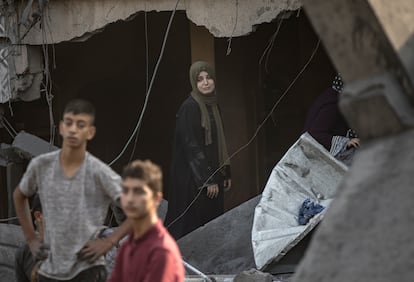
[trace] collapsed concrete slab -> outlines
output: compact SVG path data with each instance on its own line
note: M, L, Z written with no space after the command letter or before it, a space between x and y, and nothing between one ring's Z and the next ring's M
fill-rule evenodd
M30 159L41 154L47 153L59 149L57 147L36 136L26 132L22 131L16 135L12 144L15 149L23 158Z
M411 281L414 276L413 260L414 252L412 229L414 218L412 203L414 196L414 188L413 168L414 152L412 148L414 137L414 130L373 142L361 148L347 176L347 180L340 185L338 198L327 213L306 254L300 265L293 281L323 282L368 281L382 282L389 281Z
M236 274L248 269L254 268L254 262L253 253L251 245L251 230L253 222L254 209L259 201L261 196L257 196L242 204L178 240L178 244L184 260L205 274Z
M39 29L40 21L34 26L23 40L24 44L40 45L45 43L49 44L72 40L83 41L109 24L116 21L130 19L137 13L141 11L172 11L176 4L176 0L141 1L131 0L82 1L68 0L48 1L46 8L45 26L46 32L42 35L43 29ZM194 0L190 1L179 1L177 10L185 10L189 19L197 25L205 26L214 36L219 37L241 36L253 31L255 25L274 20L279 14L285 11L293 11L299 9L302 5L301 0L267 0L235 1L231 0L217 1ZM40 14L36 4L28 8L28 3L19 3L18 11L25 9L35 14ZM22 24L20 33L24 34L28 29Z
M322 206L327 207L335 195L338 184L347 170L346 166L332 157L327 150L306 132L292 146L274 168L264 190L260 201L255 210L252 232L252 242L255 262L258 269L263 270L266 266L279 260L317 225L323 217L323 212L314 217L305 225L299 225L298 220L299 210L303 202L308 198L315 202L319 202Z
M6 224L0 223L0 281L14 282L16 281L15 274L15 254L18 247L22 246L25 242L24 236L21 230L20 226L16 226L12 224Z

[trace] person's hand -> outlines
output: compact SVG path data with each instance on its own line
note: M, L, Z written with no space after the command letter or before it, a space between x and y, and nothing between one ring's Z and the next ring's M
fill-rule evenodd
M231 179L225 179L223 185L226 192L231 189L232 183Z
M349 140L347 144L347 148L352 148L350 147L358 148L360 145L360 139L358 138L353 138Z
M211 198L212 199L217 197L219 192L219 188L217 184L212 184L207 186L207 197Z
M29 248L36 262L37 261L44 260L48 257L49 251L49 246L43 243L42 239L37 236L36 237L29 242L28 241Z
M102 239L100 238L93 241L89 241L78 253L78 258L82 260L86 260L91 263L95 261L101 256L107 253L114 245L108 238L104 238Z

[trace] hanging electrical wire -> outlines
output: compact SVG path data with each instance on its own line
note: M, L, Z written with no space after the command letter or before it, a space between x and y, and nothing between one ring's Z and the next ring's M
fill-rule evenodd
M266 58L265 63L265 68L266 72L268 72L267 65L268 61L276 39L278 34L279 34L280 29L283 22L283 18L282 17L279 21L278 25L275 32L272 35L269 40L269 42L264 51L262 55L259 60L259 78L261 78L261 74L262 64L263 59Z
M238 0L234 0L236 1L236 10L235 23L231 34L228 40L228 44L226 54L226 56L230 55L231 51L232 51L231 46L233 36L237 26L238 20L239 3Z
M276 108L284 98L288 94L290 90L299 78L306 69L313 59L318 49L320 44L320 40L318 40L315 47L312 52L308 60L307 61L295 77L282 94L277 100L274 104L269 112L263 120L259 125L252 136L247 143L243 145L228 157L208 178L201 187L198 187L199 191L192 201L190 203L183 212L166 227L169 228L176 222L185 215L200 195L201 193L209 182L211 178L223 168L227 162L233 158L252 143L257 136L259 132L264 125L267 121L272 115Z
M149 56L148 45L149 47L148 38L148 29L147 10L147 1L145 1L144 23L145 37L145 50L146 58L145 62L146 70L145 92L146 93L148 92L149 74ZM130 156L129 163L131 162L134 156L138 139L140 130L141 127L139 127L135 135L135 137L134 146Z
M135 135L138 131L141 125L144 114L148 103L152 87L161 61L163 56L168 36L173 19L179 4L180 0L177 0L177 1L174 8L172 12L167 26L162 45L160 53L156 64L154 69L145 99L143 107L141 111L141 113L134 129L120 153L109 163L109 166L112 166L125 152L127 148L133 139Z
M46 101L48 105L49 123L49 132L50 138L49 143L54 146L55 139L56 127L53 114L53 105L52 82L50 70L49 54L49 50L46 35L47 37L46 29L50 27L47 20L47 11L46 6L41 8L40 13L41 26L42 36L42 47L44 62L44 67L43 71L45 77L43 85L45 90L45 95Z
M1 116L0 119L0 121L3 126L12 138L15 138L18 133L17 132L13 127L10 122L5 118L7 117Z

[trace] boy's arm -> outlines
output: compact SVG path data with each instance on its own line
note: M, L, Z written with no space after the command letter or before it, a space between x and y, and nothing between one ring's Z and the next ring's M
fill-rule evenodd
M44 259L45 254L41 254L42 239L37 236L34 229L32 222L30 210L28 202L28 197L22 193L19 186L17 186L13 194L14 202L17 215L24 235L27 242L29 246L30 250L35 258Z
M132 226L132 220L126 219L115 231L105 238L99 238L93 241L89 241L80 251L78 255L80 259L87 260L90 262L94 262L101 256L107 253L112 247L116 246L121 239L131 230Z

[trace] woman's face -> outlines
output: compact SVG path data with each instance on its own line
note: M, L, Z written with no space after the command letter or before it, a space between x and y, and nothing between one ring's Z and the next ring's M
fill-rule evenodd
M209 75L206 71L201 71L198 76L197 79L197 87L200 93L201 93L204 95L208 95L212 93L215 89L215 83L214 81Z

